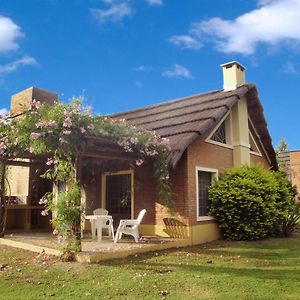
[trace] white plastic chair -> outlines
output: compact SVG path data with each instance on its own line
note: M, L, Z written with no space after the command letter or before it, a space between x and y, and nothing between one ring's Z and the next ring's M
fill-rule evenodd
M114 241L116 244L118 240L122 238L122 234L130 235L134 237L135 242L138 243L139 235L139 233L138 228L146 212L146 209L144 209L140 211L138 216L137 219L120 220L120 222L116 232Z
M108 229L108 234L114 238L114 234L112 220L108 220L105 222L101 223L102 229L104 228ZM100 220L91 220L90 219L91 223L92 239L96 237L97 221L102 221ZM108 215L108 210L107 210L103 208L97 208L99 209L95 209L93 212L94 215ZM102 235L102 231L100 234L98 231L98 237L101 237Z

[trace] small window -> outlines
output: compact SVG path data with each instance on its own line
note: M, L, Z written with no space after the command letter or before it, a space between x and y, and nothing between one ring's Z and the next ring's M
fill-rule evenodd
M211 185L212 181L212 173L209 172L199 171L198 174L198 216L208 216L209 204L208 189Z
M212 139L213 141L221 143L226 144L226 135L225 120L214 133L211 137L211 141Z
M208 212L210 207L210 204L208 192L209 187L212 185L214 179L217 178L217 170L201 168L197 168L197 219L200 220L204 220L213 219L213 218L208 216Z

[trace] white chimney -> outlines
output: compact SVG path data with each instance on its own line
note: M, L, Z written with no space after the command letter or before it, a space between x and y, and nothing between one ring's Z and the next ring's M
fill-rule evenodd
M232 61L221 65L223 72L223 87L224 91L232 91L236 89L238 87L242 85L246 82L245 79L245 74L246 68L242 65L236 61Z

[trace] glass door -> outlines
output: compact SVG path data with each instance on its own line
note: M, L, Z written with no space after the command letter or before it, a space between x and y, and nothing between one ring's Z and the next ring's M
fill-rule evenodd
M132 192L131 179L132 174L117 174L113 175L106 175L106 208L111 216L112 215L114 221L114 225L116 228L119 224L120 219L131 219Z

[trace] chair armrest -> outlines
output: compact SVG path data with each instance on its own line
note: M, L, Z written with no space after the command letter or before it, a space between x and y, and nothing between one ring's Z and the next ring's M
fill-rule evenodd
M120 224L118 225L123 226L131 226L138 225L137 220L120 220Z

